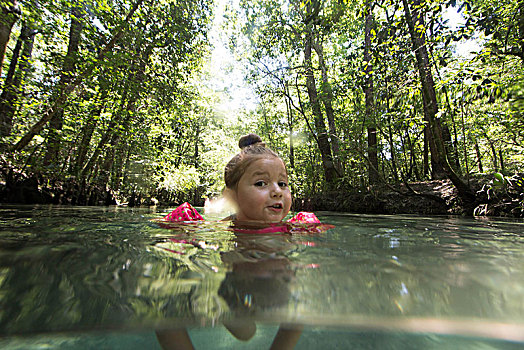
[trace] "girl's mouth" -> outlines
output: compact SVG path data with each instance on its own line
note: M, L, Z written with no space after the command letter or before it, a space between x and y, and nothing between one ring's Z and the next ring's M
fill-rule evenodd
M271 205L270 208L279 210L282 209L283 209L283 207L282 203L278 203Z

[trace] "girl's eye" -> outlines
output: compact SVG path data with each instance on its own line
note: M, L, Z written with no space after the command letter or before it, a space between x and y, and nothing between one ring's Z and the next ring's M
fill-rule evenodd
M284 182L282 181L278 183L279 186L283 188L287 187L288 186L287 182Z
M254 185L258 187L261 187L265 185L266 184L265 181L260 180L260 181L255 182L255 183Z

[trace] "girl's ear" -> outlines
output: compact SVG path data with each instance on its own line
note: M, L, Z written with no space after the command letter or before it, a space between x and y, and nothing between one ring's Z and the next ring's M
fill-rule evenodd
M219 216L226 215L230 215L236 212L236 207L232 204L230 200L223 195L222 194L219 198L206 199L204 207L204 213L208 216L218 215Z
M227 188L225 188L222 193L222 195L225 199L230 205L236 206L237 202L236 190L235 192L234 190Z

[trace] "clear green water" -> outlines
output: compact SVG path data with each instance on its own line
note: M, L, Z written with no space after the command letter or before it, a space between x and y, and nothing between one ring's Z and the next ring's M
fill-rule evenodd
M296 349L340 348L348 349L524 349L524 222L518 221L432 217L346 215L327 212L317 213L321 220L337 227L321 234L275 234L257 235L235 234L226 223L209 222L204 224L163 228L151 220L165 215L169 210L89 207L0 206L0 336L0 349L160 349L153 330L187 327L196 349L267 349L280 323L302 324L305 328ZM232 320L257 323L257 334L248 342L237 341L221 324Z

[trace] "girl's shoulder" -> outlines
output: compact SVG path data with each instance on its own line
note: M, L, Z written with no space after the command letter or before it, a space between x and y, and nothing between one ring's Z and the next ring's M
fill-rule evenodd
M236 214L231 214L233 215L230 215L227 217L220 220L221 221L232 221L236 220Z

